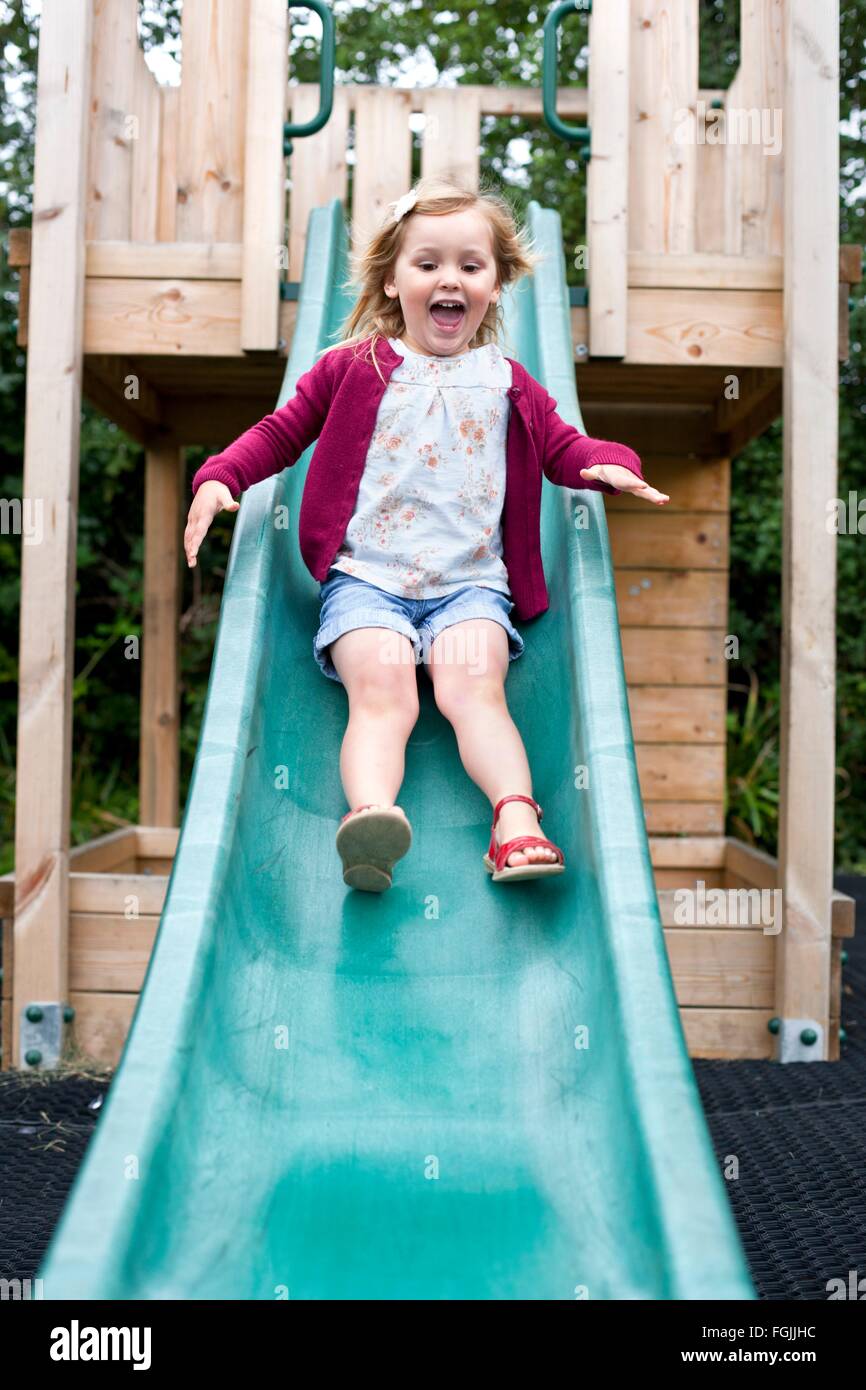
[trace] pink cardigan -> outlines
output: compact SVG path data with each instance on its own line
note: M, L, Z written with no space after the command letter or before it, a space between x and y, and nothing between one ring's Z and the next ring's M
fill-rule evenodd
M208 458L192 479L192 495L206 479L225 482L234 496L293 463L317 440L303 491L299 517L299 545L304 562L316 581L324 581L353 515L359 486L385 387L369 356L370 337L360 343L338 346L321 356L312 368L298 378L295 397L242 434L222 452ZM540 513L542 473L553 483L573 490L600 490L616 496L620 490L602 482L582 480L579 469L602 463L620 464L642 478L640 457L626 445L587 437L558 417L555 399L516 360L507 358L512 368L511 402L506 445L506 492L501 519L503 554L517 619L527 621L550 607L541 558ZM401 359L385 338L377 339L377 356L386 383Z

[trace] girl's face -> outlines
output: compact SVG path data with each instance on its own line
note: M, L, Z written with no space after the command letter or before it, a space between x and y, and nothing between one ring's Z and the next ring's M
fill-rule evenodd
M497 302L500 293L490 225L485 217L474 209L440 216L410 213L401 250L391 279L385 280L384 289L389 298L399 299L405 324L403 339L410 349L425 355L452 356L467 350L491 302ZM461 309L438 307L442 302L460 305Z

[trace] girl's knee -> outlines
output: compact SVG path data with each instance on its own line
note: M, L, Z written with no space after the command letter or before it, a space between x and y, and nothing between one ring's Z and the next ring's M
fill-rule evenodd
M435 701L439 710L448 718L474 708L483 707L487 709L505 706L504 673L497 668L480 672L457 668L440 667L437 673L433 676Z
M343 651L332 659L348 692L351 710L368 714L380 714L399 719L410 727L417 721L420 711L414 651L410 640L395 631L366 629L364 638L358 631L345 635L360 639L354 643L344 643Z

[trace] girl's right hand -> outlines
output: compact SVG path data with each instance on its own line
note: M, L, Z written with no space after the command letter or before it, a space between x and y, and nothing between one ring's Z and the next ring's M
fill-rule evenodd
M195 567L198 550L215 516L220 510L237 511L239 507L239 501L235 501L228 486L216 480L209 480L202 483L197 490L190 509L184 536L184 547L189 568Z

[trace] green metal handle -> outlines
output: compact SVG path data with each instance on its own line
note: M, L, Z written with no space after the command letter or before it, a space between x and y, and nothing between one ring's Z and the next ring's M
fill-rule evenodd
M547 15L543 27L543 59L542 78L543 112L545 121L551 130L561 138L584 146L578 152L579 158L590 159L590 128L573 126L564 123L556 114L557 74L557 31L566 14L578 11L590 13L592 0L561 0Z
M306 136L314 134L326 124L332 114L335 61L335 26L333 13L325 0L289 0L288 8L307 9L315 11L321 18L323 28L320 57L320 73L319 77L320 97L319 109L315 117L306 123L285 123L283 147L285 157L291 155L293 147L292 136Z

